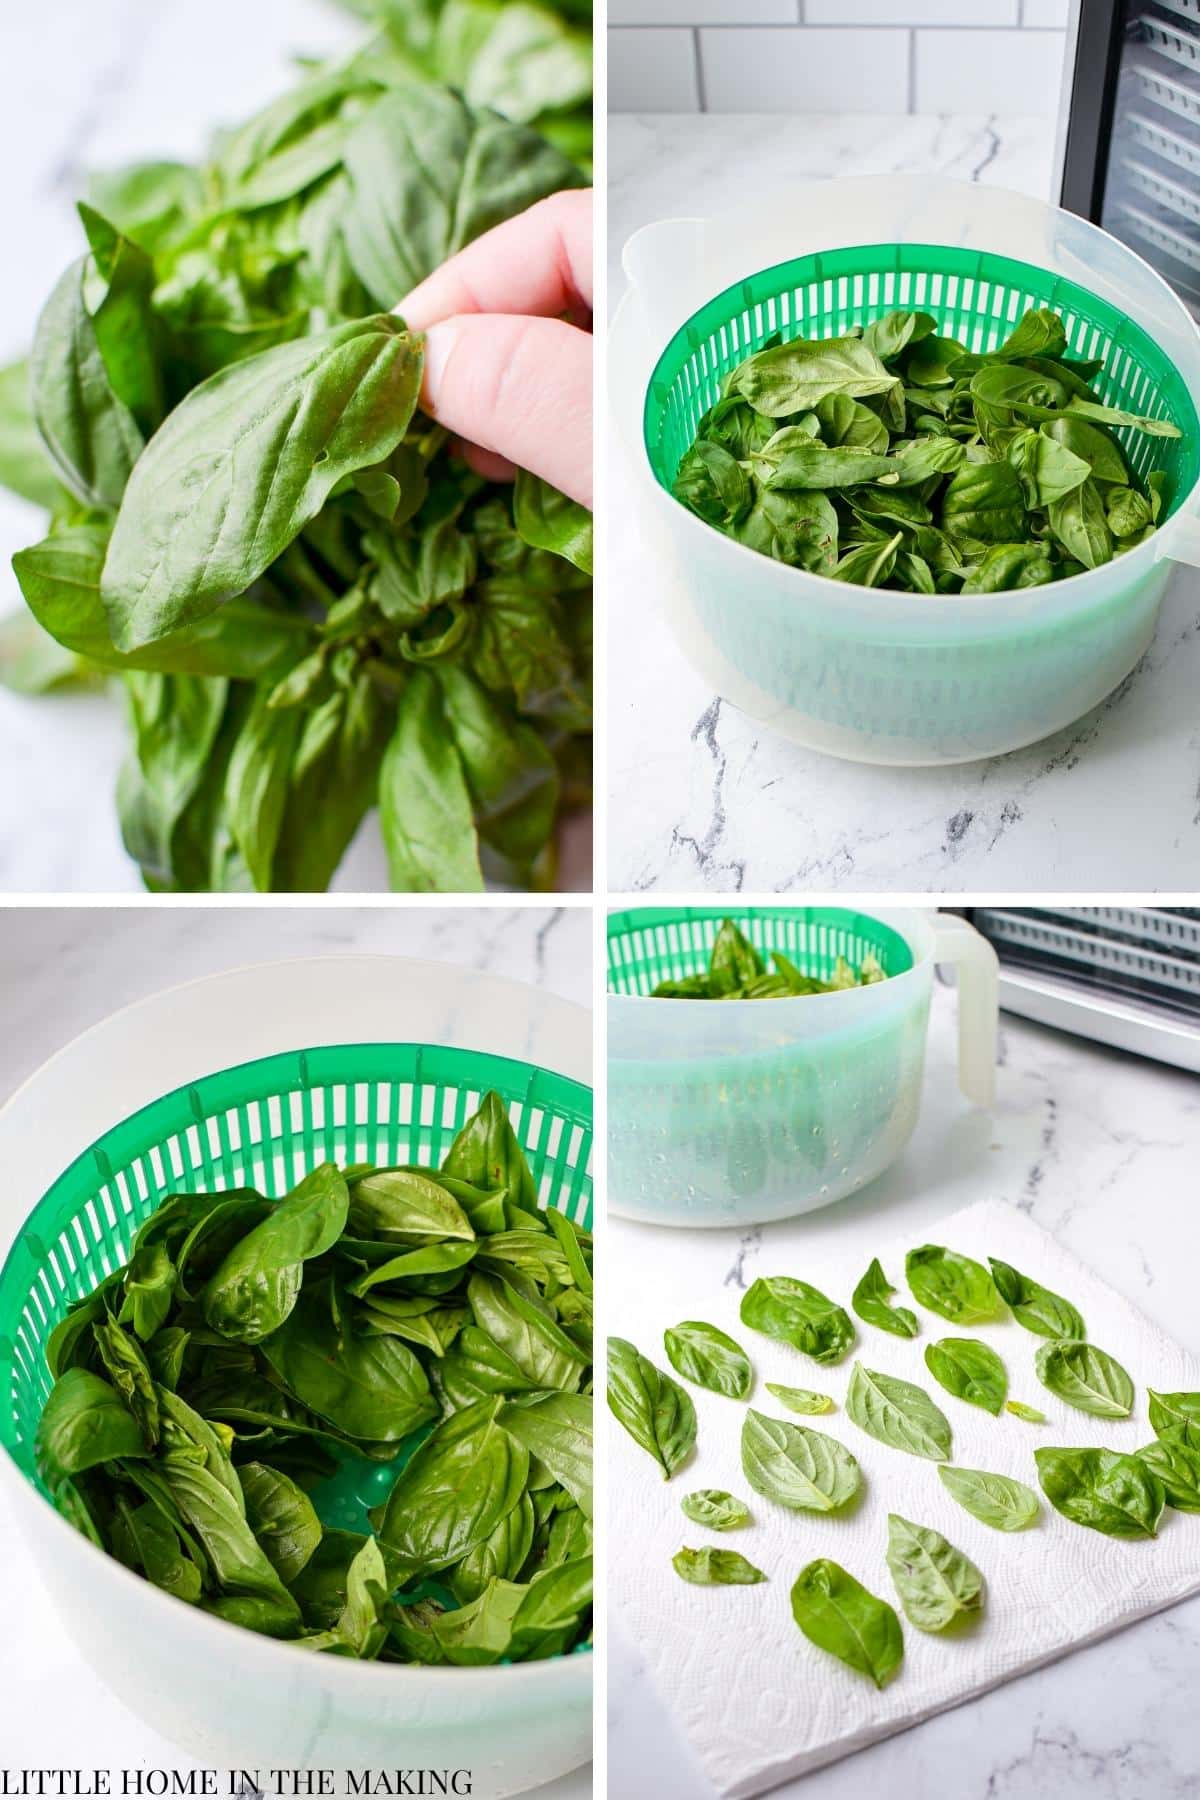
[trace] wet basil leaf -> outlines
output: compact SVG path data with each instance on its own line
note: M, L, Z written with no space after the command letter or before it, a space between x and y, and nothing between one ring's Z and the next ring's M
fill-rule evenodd
M992 1277L982 1264L941 1246L925 1245L907 1254L905 1268L910 1289L919 1303L954 1323L966 1325L992 1322L1002 1315L1002 1304Z
M1009 1532L1025 1529L1035 1523L1040 1511L1037 1495L1026 1485L1012 1478L989 1472L939 1464L938 1472L943 1484L954 1499L980 1521L996 1529Z
M980 1614L984 1605L984 1582L978 1568L937 1531L911 1522L892 1512L888 1519L888 1540L886 1558L906 1617L922 1631L936 1633Z
M910 1338L917 1335L919 1328L916 1316L907 1308L890 1306L889 1297L896 1291L888 1281L877 1257L871 1263L853 1292L851 1303L855 1312L863 1321L897 1336Z
M897 1377L868 1369L856 1361L852 1371L845 1404L847 1414L861 1429L891 1447L937 1461L943 1461L950 1457L951 1426L941 1411L922 1389Z
M1155 1473L1135 1455L1127 1455L1103 1449L1043 1448L1034 1451L1042 1489L1056 1510L1071 1521L1110 1536L1135 1539L1155 1536L1165 1501L1164 1486Z
M692 1522L720 1531L735 1529L750 1522L750 1513L746 1504L725 1490L705 1489L684 1495L681 1501L681 1509Z
M1048 1389L1079 1410L1101 1417L1127 1418L1133 1409L1134 1389L1132 1381L1121 1365L1106 1352L1081 1340L1053 1340L1040 1347L1035 1358L1038 1377Z
M140 1426L113 1386L96 1374L81 1368L69 1368L58 1378L45 1404L38 1429L38 1451L52 1479L80 1472L117 1458L142 1458L150 1453Z
M1194 1432L1200 1442L1200 1393L1190 1392L1161 1393L1148 1388L1149 1414L1151 1428L1159 1435L1175 1426L1181 1426Z
M840 1565L823 1557L804 1566L790 1592L794 1621L809 1641L871 1679L880 1690L900 1665L903 1655L903 1638L896 1612L884 1601L869 1592Z
M682 1548L672 1559L673 1567L683 1580L695 1585L752 1585L767 1580L766 1576L738 1552L708 1547L698 1549Z
M834 1401L830 1396L815 1391L767 1382L765 1386L787 1409L798 1414L813 1415L824 1414L834 1410Z
M1006 1264L994 1258L989 1258L997 1289L1019 1323L1030 1331L1049 1338L1083 1339L1086 1335L1084 1320L1072 1303Z
M665 1331L664 1341L669 1361L678 1374L714 1392L737 1399L745 1398L751 1388L753 1373L749 1359L733 1339L716 1327L700 1321L685 1321Z
M333 1164L323 1164L313 1171L225 1256L202 1295L206 1323L224 1336L252 1344L275 1332L288 1316L299 1294L304 1262L324 1254L339 1240L346 1226L349 1198L346 1182Z
M924 1360L931 1374L951 1394L998 1416L1004 1407L1007 1391L1007 1375L1003 1362L996 1352L980 1340L965 1338L946 1338L925 1347Z
M686 1459L695 1444L697 1427L694 1405L685 1390L638 1352L629 1341L610 1337L607 1399L610 1410L632 1438L658 1462L668 1480Z
M1200 1512L1200 1445L1185 1424L1163 1427L1154 1441L1137 1452L1138 1458L1162 1485L1169 1505L1180 1511Z
M855 1329L845 1310L808 1283L790 1276L757 1278L742 1298L739 1316L748 1327L787 1344L824 1365L840 1362L854 1341Z
M749 1485L758 1493L794 1511L834 1512L852 1500L862 1484L858 1460L835 1439L813 1429L770 1418L750 1410L744 1419L741 1442L742 1467Z

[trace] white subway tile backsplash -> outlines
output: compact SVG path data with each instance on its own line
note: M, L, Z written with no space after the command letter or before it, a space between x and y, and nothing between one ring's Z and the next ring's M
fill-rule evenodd
M1019 0L806 0L804 19L808 25L867 26L1017 26ZM681 0L683 6L695 0Z
M797 24L800 16L800 0L609 0L608 21L611 26Z
M1065 33L1054 31L1008 30L918 30L915 35L915 89L912 109L918 113L987 113L1003 111L1053 117L1059 108Z
M900 30L862 31L826 30L807 26L802 29L706 29L699 32L706 109L715 112L870 112L905 113L908 108L908 33Z
M1069 0L1022 0L1022 14L1020 23L1028 28L1066 29L1068 21Z
M632 29L613 28L608 31L608 107L613 112L692 112L700 110L694 35L691 30L658 28Z

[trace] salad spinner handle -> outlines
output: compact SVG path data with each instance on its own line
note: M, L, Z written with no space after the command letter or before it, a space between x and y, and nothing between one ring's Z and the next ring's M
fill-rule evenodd
M954 964L957 974L959 1057L959 1086L969 1101L983 1108L994 1104L998 998L998 959L992 945L965 920L955 914L937 913L933 919L935 962Z
M1169 538L1164 536L1162 549L1156 548L1156 558L1165 558L1195 567L1200 568L1200 513L1191 513L1172 520Z

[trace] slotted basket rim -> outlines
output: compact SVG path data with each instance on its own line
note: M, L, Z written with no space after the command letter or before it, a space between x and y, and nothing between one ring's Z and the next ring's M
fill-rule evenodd
M0 1270L0 1309L14 1284L27 1296L30 1286L18 1267L18 1257L26 1248L25 1239L39 1213L57 1203L85 1170L96 1169L95 1155L109 1138L145 1124L148 1116L185 1103L203 1084L286 1066L306 1068L310 1057L414 1052L418 1069L422 1052L477 1066L486 1065L497 1072L522 1071L529 1089L539 1079L560 1086L579 1112L574 1121L592 1129L592 1090L582 1082L538 1064L454 1045L380 1041L334 1044L273 1053L215 1070L183 1083L117 1121L78 1154L52 1182L15 1233ZM237 1643L247 1657L263 1656L272 1666L280 1652L298 1653L294 1644L256 1633L177 1598L144 1579L79 1533L19 1465L6 1437L0 1447L0 1482L10 1481L24 1503L31 1494L41 1517L51 1516L53 1528L70 1534L60 1542L93 1553L116 1580L132 1582L139 1597L149 1594L188 1615L198 1631L219 1633L212 1641L213 1653ZM547 1681L546 1670L588 1667L593 1646L585 1643L572 1652L530 1662L446 1667L323 1657L323 1679L358 1684L365 1678L380 1681L394 1690L398 1677L430 1687L437 1685L460 1689L468 1676L478 1685L502 1669L504 1685L510 1689L519 1676L524 1682ZM4 1327L4 1314L0 1310L0 1400L7 1426L15 1363L12 1346ZM260 1089L258 1096L306 1091L294 1084L289 1088ZM5 1102L6 1107L41 1071L36 1071ZM179 1129L200 1125L202 1119L193 1114ZM488 1089L474 1081L461 1085L484 1093ZM327 1675L325 1664L344 1665ZM571 1681L579 1677L559 1675L558 1680ZM176 1132L159 1133L158 1142ZM593 1178L585 1173L583 1178L590 1185ZM190 981L179 986L197 985Z
M900 941L909 965L877 984L807 995L773 996L720 1001L723 1015L749 1005L759 1010L769 1002L777 1006L798 1004L808 1008L812 1003L839 1000L847 993L866 993L873 986L894 990L895 984L908 981L929 961L930 951L918 952L898 925L855 906L769 905L715 906L704 904L679 907L627 907L609 911L606 922L606 946L631 929L640 929L657 924L684 923L692 919L732 919L762 917L786 920L812 914L839 915L848 919L862 918ZM606 962L606 999L641 1005L651 1003L666 1004L668 997L620 992L607 985L610 970ZM713 1002L706 997L670 997L671 1008L702 1005L711 1010ZM914 918L922 917L920 909L912 909Z
M1158 544L1159 532L1103 565L1037 587L976 594L954 593L934 596L844 582L767 557L704 522L679 502L658 474L651 456L649 418L654 387L663 384L661 371L700 315L735 297L743 296L746 286L802 263L819 265L822 257L900 249L904 253L927 251L1002 263L1014 271L1023 270L1052 283L1064 283L1081 289L1093 303L1113 312L1116 308L1066 276L1058 276L1037 265L996 252L923 242L897 244L878 241L807 254L764 266L727 285L694 310L675 330L656 360L647 381L642 413L642 448L654 487L686 521L685 529L698 528L706 543L718 538L728 551L745 560L747 573L766 561L788 576L821 583L825 589L871 593L887 603L937 600L940 612L979 611L979 602L991 603L1019 592L1023 605L1044 619L1056 610L1066 610L1081 591L1079 585L1119 561L1123 567L1148 575L1150 566L1162 558ZM1191 412L1190 436L1200 442L1200 411L1187 383L1167 357ZM1200 492L1200 464L1189 487L1177 497L1164 526L1181 513L1187 502ZM1158 271L1134 251L1130 251L1178 304L1177 297ZM1127 323L1138 336L1152 344L1149 332L1126 315ZM1183 428L1185 441L1190 435L1187 427Z

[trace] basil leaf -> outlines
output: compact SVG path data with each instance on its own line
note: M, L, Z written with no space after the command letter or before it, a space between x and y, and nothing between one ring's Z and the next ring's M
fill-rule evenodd
M897 1377L869 1370L856 1361L851 1374L845 1405L846 1413L861 1429L891 1447L937 1461L944 1461L950 1456L951 1426L941 1411L922 1389Z
M491 1398L466 1407L442 1421L409 1460L387 1499L378 1531L381 1546L395 1555L407 1579L438 1572L461 1560L489 1537L503 1518L520 1502L529 1474L529 1451L500 1424L501 1400Z
M811 410L826 396L837 392L855 398L898 390L900 385L869 345L857 337L820 340L797 339L761 352L740 367L730 389L744 396L758 413L777 418Z
M683 1580L696 1585L752 1585L767 1580L766 1576L739 1553L734 1551L706 1547L701 1549L682 1548L672 1559L672 1565Z
M1012 1478L984 1471L968 1469L942 1464L937 1471L943 1484L954 1499L981 1522L1003 1531L1015 1531L1025 1529L1036 1522L1040 1509L1036 1494L1024 1484Z
M436 1407L420 1362L407 1346L393 1337L360 1336L340 1326L331 1313L329 1298L306 1285L281 1326L261 1342L262 1353L278 1381L300 1404L348 1436L378 1443L396 1443L436 1415Z
M937 1381L950 1393L997 1416L1004 1407L1007 1391L1007 1374L1002 1361L995 1351L981 1341L967 1338L946 1338L925 1347L924 1357L926 1365Z
M725 1490L704 1489L682 1496L681 1509L692 1522L720 1531L735 1529L750 1522L750 1513L746 1504Z
M1132 1411L1134 1396L1133 1383L1125 1370L1107 1353L1081 1340L1056 1340L1042 1345L1035 1356L1038 1377L1048 1389L1078 1409L1096 1416L1111 1418L1128 1417Z
M380 817L393 889L406 891L483 891L472 805L460 755L448 728L436 677L424 669L413 668L400 700L395 729L382 761L379 782Z
M768 1382L765 1387L788 1409L799 1414L818 1415L834 1411L834 1402L830 1396L806 1389L796 1388Z
M980 1263L941 1246L925 1245L907 1254L905 1268L909 1286L917 1302L952 1322L965 1325L991 1322L1002 1315L1002 1304L991 1275Z
M922 1631L936 1633L983 1612L985 1583L977 1567L938 1532L889 1513L887 1560L906 1617Z
M44 445L62 482L84 506L107 509L118 506L146 440L135 416L115 388L85 296L91 258L85 255L69 266L50 295L38 321L30 363L34 416Z
M629 1341L610 1337L607 1399L610 1410L634 1440L658 1462L668 1480L688 1456L695 1443L697 1426L694 1405L685 1390L638 1352Z
M700 1321L686 1321L665 1331L664 1341L668 1359L678 1374L714 1392L737 1399L745 1398L751 1387L753 1375L749 1359L733 1339L715 1327Z
M1019 1323L1028 1330L1045 1337L1081 1339L1087 1335L1082 1315L1070 1302L1004 1263L994 1258L989 1258L997 1289Z
M1150 1427L1159 1435L1177 1425L1194 1430L1200 1440L1200 1393L1187 1392L1161 1393L1148 1388Z
M1162 1485L1168 1504L1177 1510L1189 1512L1200 1512L1200 1446L1185 1425L1166 1426L1151 1444L1136 1452L1140 1461Z
M1068 555L1087 568L1096 568L1111 560L1113 553L1113 541L1103 502L1093 480L1089 479L1080 486L1060 499L1049 502L1048 519L1051 530Z
M250 1462L241 1466L238 1473L246 1505L246 1518L256 1539L284 1584L290 1586L308 1563L321 1540L323 1529L310 1499L285 1473L264 1463Z
M1046 1423L1046 1415L1032 1406L1013 1400L1008 1400L1004 1403L1006 1411L1026 1422L1038 1424Z
M1055 1509L1071 1521L1110 1536L1135 1539L1155 1536L1165 1501L1164 1487L1157 1475L1134 1455L1126 1455L1103 1449L1043 1448L1034 1451L1041 1487Z
M855 1339L855 1329L847 1313L810 1284L794 1278L780 1276L756 1279L743 1297L740 1308L741 1321L748 1327L789 1345L824 1365L841 1361Z
M879 1690L899 1666L903 1655L903 1637L895 1610L867 1590L841 1566L823 1557L804 1566L791 1590L792 1613L798 1627L809 1641L871 1679Z
M75 1474L115 1458L141 1458L151 1454L140 1426L114 1387L98 1375L82 1368L69 1368L54 1382L38 1426L37 1451L52 1479Z
M889 1305L889 1296L896 1291L887 1280L877 1257L871 1263L853 1292L851 1303L855 1312L863 1321L897 1336L909 1338L916 1336L919 1329L916 1315L906 1308Z
M205 1288L202 1300L205 1322L223 1336L254 1344L278 1329L292 1309L299 1294L304 1262L324 1254L340 1239L346 1224L350 1196L345 1181L335 1166L327 1162L314 1170L225 1256Z
M157 431L126 487L104 565L102 595L114 643L121 650L137 649L203 617L247 589L317 514L342 476L383 461L400 442L415 407L421 379L421 350L394 319L382 314L335 327L322 335L269 349L224 369L191 391ZM270 465L273 477L267 486L242 480L239 471Z
M514 491L514 523L521 538L533 548L544 549L564 558L589 575L593 574L593 520L587 509L558 491L540 478L520 469L517 474Z
M742 1467L749 1485L758 1493L794 1511L834 1512L846 1505L858 1491L862 1480L857 1460L837 1440L813 1429L769 1418L750 1409L744 1419L741 1442Z
M535 1399L510 1402L500 1410L499 1422L560 1483L588 1521L593 1518L593 1445L592 1404L590 1396L559 1392Z

